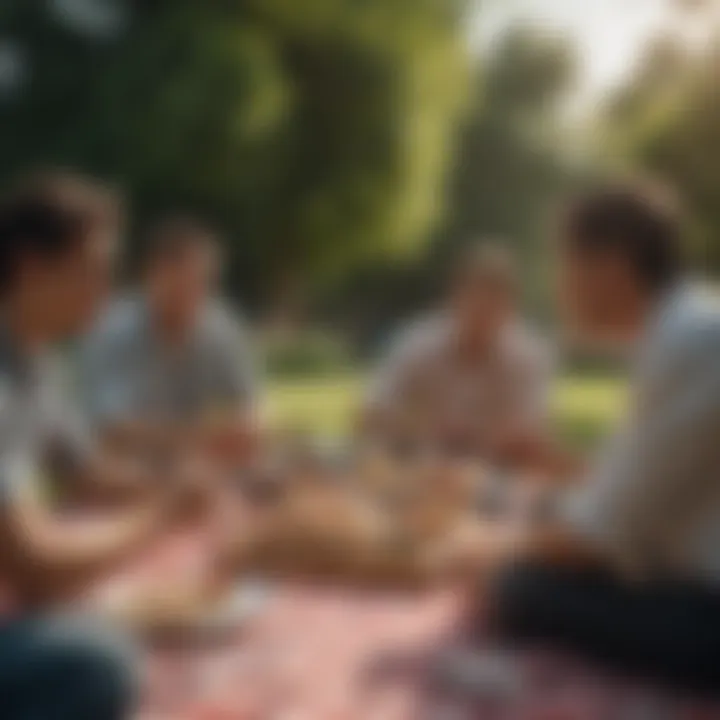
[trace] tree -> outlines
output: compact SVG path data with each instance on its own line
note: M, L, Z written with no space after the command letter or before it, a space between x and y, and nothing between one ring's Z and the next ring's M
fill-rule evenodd
M465 52L461 37L464 0L214 0L193 0L104 0L116 24L100 33L88 25L87 0L53 0L73 8L75 23L64 23L39 0L16 0L7 32L31 49L33 80L26 93L5 110L11 131L3 137L10 170L30 159L76 165L117 179L130 190L141 218L169 208L191 208L214 219L228 232L234 289L260 296L262 290L321 284L340 277L360 261L416 251L427 238L440 210L438 199L454 124L465 85Z
M625 158L627 164L668 182L677 189L688 209L689 233L694 242L696 258L708 271L720 271L720 128L720 87L717 82L717 70L720 59L720 41L711 44L706 52L694 56L677 45L673 50L666 39L661 40L652 45L638 72L621 91L609 108L608 123L619 141L617 146Z
M528 270L526 280L529 295L536 300L543 296L542 264L547 256L545 243L548 209L576 177L564 155L561 110L570 90L575 71L573 48L562 40L542 34L531 27L517 26L510 29L476 74L474 98L460 139L456 163L449 187L450 204L446 223L436 242L437 251L444 256L454 253L459 246L485 237L497 238L514 245Z
M409 263L390 266L369 265L333 296L332 309L341 322L351 317L360 334L372 343L402 318L412 315L438 297L449 264L460 247L472 241L490 238L508 242L517 250L524 275L524 290L535 311L548 306L548 258L546 238L549 207L583 172L573 167L562 151L562 109L574 79L575 65L572 48L565 41L545 35L531 27L513 26L475 66L467 108L454 139L453 163L444 188L447 208L427 250ZM365 288L362 304L355 301Z

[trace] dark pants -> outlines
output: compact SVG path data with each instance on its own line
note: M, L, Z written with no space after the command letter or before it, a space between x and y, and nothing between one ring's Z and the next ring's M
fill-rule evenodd
M720 695L720 593L707 588L674 582L658 582L641 585L625 584L609 574L599 571L578 571L525 563L507 570L498 582L491 607L492 620L501 637L522 644L542 644L570 651L621 673L659 682L679 690Z
M33 617L0 626L0 716L5 720L122 720L130 717L135 691L132 662L123 642L109 634L106 629L92 625L88 621L72 617Z

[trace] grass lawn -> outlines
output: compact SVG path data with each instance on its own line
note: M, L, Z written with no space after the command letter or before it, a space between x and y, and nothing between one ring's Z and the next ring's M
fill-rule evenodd
M291 429L306 433L340 437L349 433L356 408L362 395L363 379L362 375L340 375L322 378L301 379L277 379L271 383L269 400L271 421L275 427ZM555 395L555 414L560 432L574 444L584 446L592 443L603 434L622 409L625 395L623 384L614 379L572 376L559 380Z

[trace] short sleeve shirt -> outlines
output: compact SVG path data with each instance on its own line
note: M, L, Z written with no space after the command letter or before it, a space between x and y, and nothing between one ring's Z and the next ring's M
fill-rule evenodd
M487 356L470 365L458 362L454 351L452 322L447 316L441 314L421 319L404 331L381 364L371 384L367 404L372 408L385 408L393 412L406 412L425 424L432 435L432 428L451 425L469 428L480 442L494 424L508 422L536 425L547 418L554 361L548 347L524 324L517 322L507 327Z
M178 422L194 422L209 413L239 409L246 411L254 407L256 401L255 366L245 328L219 302L211 302L204 308L192 333L183 344L171 347L164 344L153 330L149 313L143 299L132 296L116 302L83 344L80 356L80 385L89 416L95 423L104 424L137 419Z
M631 407L624 423L601 454L586 481L566 499L562 510L565 521L596 545L616 567L637 575L673 574L720 585L720 302L711 295L693 287L683 285L664 299L638 351L632 389Z

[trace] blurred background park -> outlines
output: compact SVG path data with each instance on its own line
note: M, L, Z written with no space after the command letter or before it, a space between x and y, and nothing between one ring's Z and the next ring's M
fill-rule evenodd
M208 219L226 238L226 290L254 323L266 359L271 416L276 424L335 436L347 432L370 365L398 324L427 307L442 286L443 269L461 245L485 237L504 240L515 249L522 263L524 300L529 317L553 336L551 223L553 208L566 193L607 173L644 171L670 180L680 189L689 210L688 232L699 267L720 271L720 2L716 0L141 0L2 0L0 7L0 181L36 164L70 166L115 182L128 196L130 261L138 249L138 228L159 212L182 210ZM565 362L556 393L557 420L564 433L578 443L594 439L623 405L623 387L610 365L570 356Z

